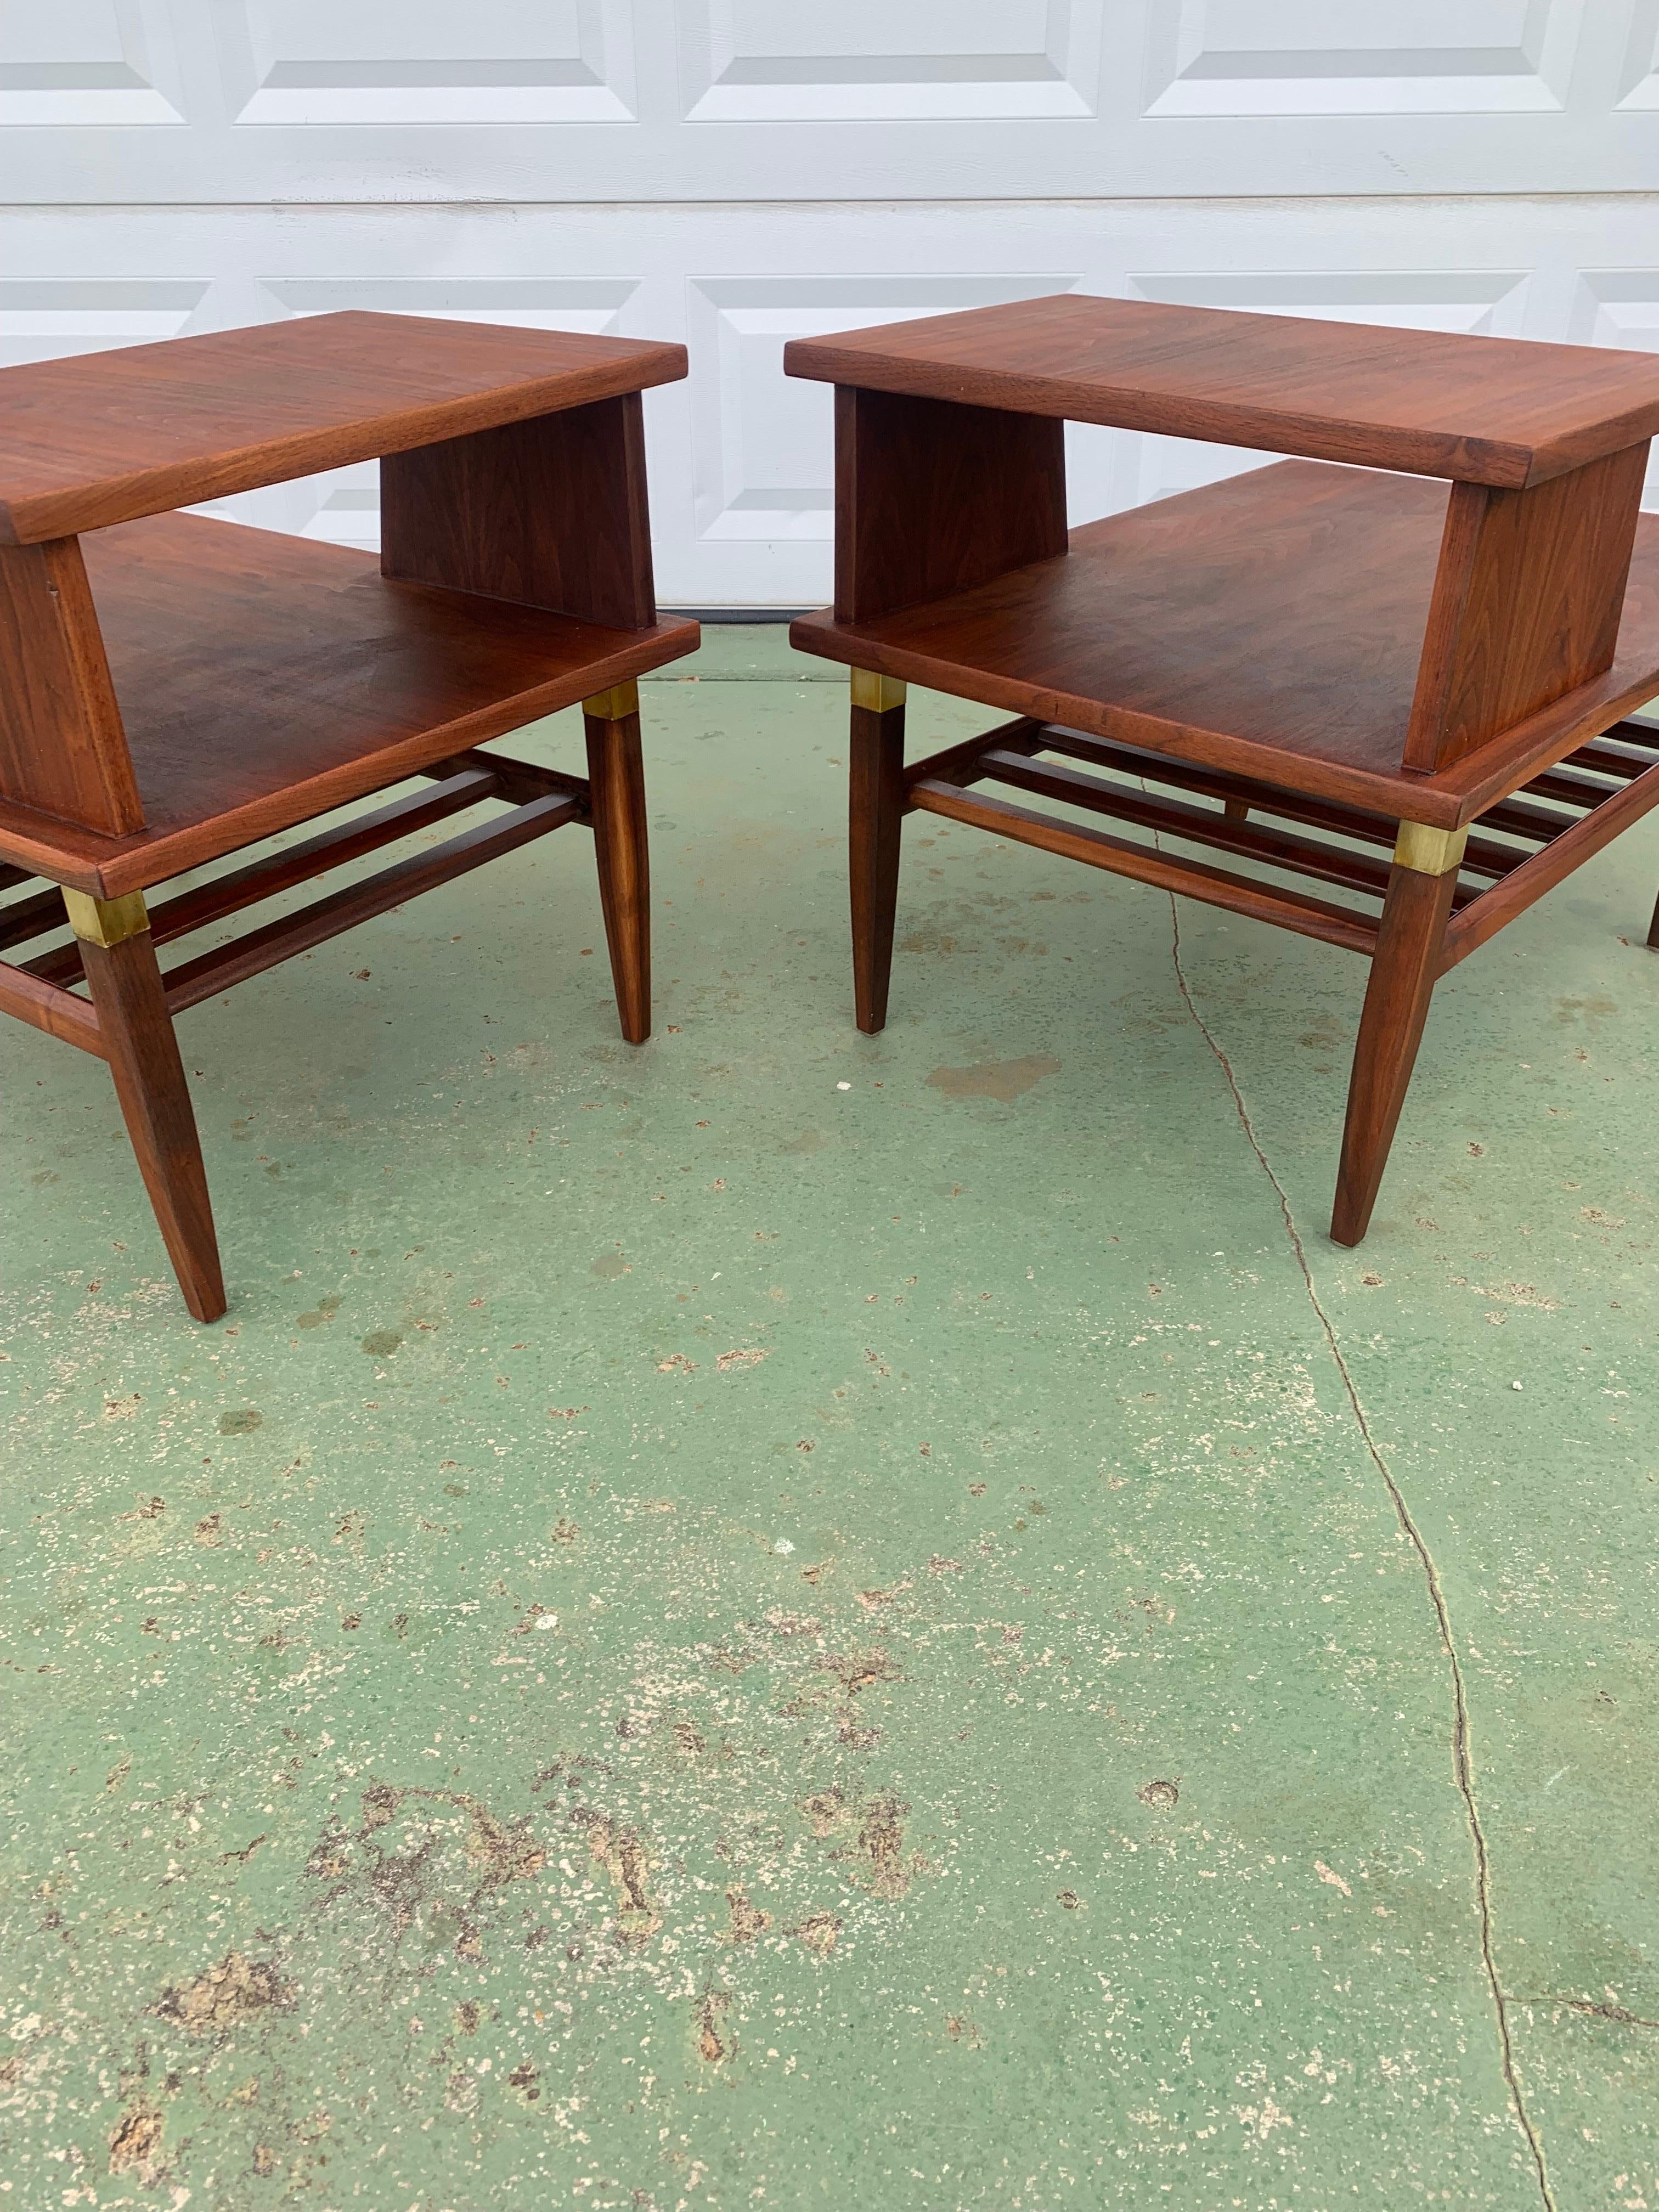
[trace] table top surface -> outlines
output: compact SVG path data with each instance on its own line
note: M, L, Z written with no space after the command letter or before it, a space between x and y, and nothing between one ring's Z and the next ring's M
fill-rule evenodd
M676 344L349 310L0 370L0 544L27 544L62 537L675 380L686 375L686 349Z
M442 588L386 580L371 554L208 518L167 514L92 536L83 549L144 811L143 830L108 837L0 800L0 856L106 897L151 884L416 773L422 763L485 743L696 649L697 625L670 617L644 630L617 630L542 610Z
M1068 294L789 343L785 371L794 376L1012 411L1042 415L1507 488L1522 488L1659 433L1659 357L1616 349L1391 328Z
M1579 727L1603 728L1659 691L1659 517L1644 518L1637 537L1617 658L1610 671L1432 778L1401 765L1443 519L1444 491L1410 476L1296 461L1260 469L1072 531L1070 550L942 599L852 624L822 613L797 620L791 637L801 649L1097 736L1237 772L1387 815L1454 826L1526 779L1525 763L1562 757Z

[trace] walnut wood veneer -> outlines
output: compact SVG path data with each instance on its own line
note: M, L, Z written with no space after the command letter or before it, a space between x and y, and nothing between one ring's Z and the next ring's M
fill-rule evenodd
M648 874L636 678L697 647L696 624L656 618L639 394L687 374L680 346L349 312L0 371L0 950L52 941L20 963L0 962L0 1008L108 1060L143 1176L191 1313L210 1322L227 1307L199 1145L172 1021L179 1012L414 896L572 822L592 829L621 1024L631 1042L650 1031ZM196 501L380 456L384 523L381 557L169 511ZM156 948L487 802L507 811L162 972ZM478 748L575 702L585 703L590 777L565 776ZM415 776L427 787L151 905L152 887Z
M1366 1231L1437 978L1659 801L1659 728L1623 719L1659 691L1659 521L1638 515L1650 439L1659 428L1659 361L1615 351L1408 331L1066 295L790 343L786 370L836 386L836 601L793 625L794 644L852 668L851 861L856 1019L870 1033L886 1020L902 817L923 809L1366 954L1372 964L1358 1041L1332 1236L1352 1246ZM1066 532L1064 420L1245 446L1297 458ZM904 689L912 681L993 706L1016 719L928 761L903 764ZM1061 816L978 790L988 782L1073 809ZM1173 844L1255 864L1267 877L1182 856Z

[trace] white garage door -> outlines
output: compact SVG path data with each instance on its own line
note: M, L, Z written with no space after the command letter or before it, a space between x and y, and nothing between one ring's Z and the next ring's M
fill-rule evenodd
M684 339L694 361L690 384L647 396L659 595L698 607L814 604L830 592L830 393L781 377L786 337L1062 289L1659 349L1659 0L45 0L0 1L0 357L12 361L350 306ZM1074 511L1093 515L1261 459L1091 430L1073 434ZM245 519L354 544L375 543L375 480L371 468L279 488L231 504Z

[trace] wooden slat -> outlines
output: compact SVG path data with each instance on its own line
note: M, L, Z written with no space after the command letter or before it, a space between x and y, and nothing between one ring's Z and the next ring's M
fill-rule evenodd
M1310 876L1381 898L1389 885L1389 866L1365 856L1175 801L1107 784L1069 768L1033 762L998 749L983 758L986 777L1168 835Z
M1274 814L1392 852L1400 825L1384 814L1367 814L1325 799L1304 799L1300 792L1282 792L1274 785L1214 769L1197 768L1127 745L1114 745L1066 730L1048 730L1040 750L1066 753L1127 776L1145 776L1148 783L1168 783L1264 814ZM1464 867L1476 876L1507 876L1527 855L1474 836L1464 855ZM1255 852L1255 846L1225 841L1227 852ZM1185 807L1178 811L1207 824L1213 818ZM1378 873L1378 890L1387 890L1387 866ZM1328 852L1322 845L1310 845L1310 852ZM1345 883L1345 876L1328 876L1332 883ZM1464 900L1474 897L1474 891L1464 891ZM1228 821L1243 821L1243 817L1228 817Z
M434 787L346 823L152 908L149 917L151 934L158 944L177 939L370 853L456 812L499 795L498 779L481 770L467 769ZM64 982L82 974L82 963L78 944L71 944L24 963L28 972L49 981Z
M1595 777L1560 764L1532 778L1524 787L1527 793L1553 799L1583 809L1594 809L1617 790L1616 781L1597 781Z
M1375 944L1377 926L1367 917L1327 902L1270 888L1196 862L1180 862L1091 829L1060 822L997 799L970 798L950 785L924 782L911 788L913 805L972 824L998 835L1369 955Z
M1524 795L1519 795L1492 805L1479 818L1479 827L1493 829L1538 843L1546 843L1573 825L1580 815L1558 812L1531 804Z
M0 948L25 943L55 928L67 927L67 919L61 890L54 884L45 890L0 908Z
M1446 933L1440 973L1455 965L1659 802L1659 765L1610 797L1475 901L1451 922Z
M922 781L937 781L965 787L981 780L981 773L976 763L989 750L999 749L1029 755L1045 747L1050 737L1046 725L1030 717L1020 717L981 735L937 752L906 768L904 774L906 787Z
M96 1016L88 1003L67 991L40 980L10 964L0 963L0 1013L9 1014L99 1057L106 1056Z
M1659 762L1659 744L1645 746L1606 733L1565 757L1563 766L1586 768L1627 780L1643 773Z
M401 903L580 817L579 801L549 796L529 804L332 895L173 970L165 977L169 1012L178 1012Z
M1222 799L1238 800L1255 809L1274 811L1285 818L1328 829L1358 840L1391 848L1397 830L1395 817L1291 791L1264 781L1224 769L1206 767L1144 748L1099 739L1070 729L1049 726L1042 750L1055 751L1128 775L1146 778Z
M1109 744L1073 732L1050 728L1040 749L1060 751L1127 775L1139 776L1249 806L1251 810L1322 828L1391 852L1399 830L1396 819L1285 791L1269 784L1224 771L1201 769L1137 748ZM1527 856L1475 836L1470 839L1464 864L1468 872L1501 878ZM1566 826L1566 817L1556 827Z
M481 748L471 748L423 767L419 773L438 780L469 771L482 771L495 776L501 795L514 804L525 804L544 796L575 796L586 806L592 801L588 779L577 774L557 771Z

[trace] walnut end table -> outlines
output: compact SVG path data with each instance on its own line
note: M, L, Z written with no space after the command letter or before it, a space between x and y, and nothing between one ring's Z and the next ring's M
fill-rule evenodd
M24 892L0 908L0 950L28 945L65 926L70 941L0 969L0 1009L106 1059L171 1260L191 1314L210 1322L227 1305L199 1145L173 1023L177 1013L353 926L569 823L591 827L623 1033L639 1042L650 1030L648 877L636 678L697 647L696 623L658 621L653 599L640 392L687 374L681 346L349 312L0 372L0 881ZM379 456L384 550L374 556L169 510ZM155 949L486 801L508 810L163 972ZM577 779L478 749L511 730L580 701L585 707L589 777ZM149 906L153 886L416 775L429 786Z
M1650 438L1659 428L1659 360L1620 352L1066 295L789 343L786 371L836 386L836 605L792 626L794 645L852 668L851 901L857 1023L873 1034L885 1020L902 817L918 808L1346 947L1371 960L1353 1067L1331 1235L1352 1246L1366 1231L1437 979L1659 801L1659 730L1621 719L1659 691L1659 518L1638 518ZM1068 419L1300 456L1066 532L1063 429ZM977 701L1017 719L907 769L903 702L909 681ZM1067 806L1061 817L975 789L988 782ZM1262 875L1168 851L1170 842L1252 864Z

